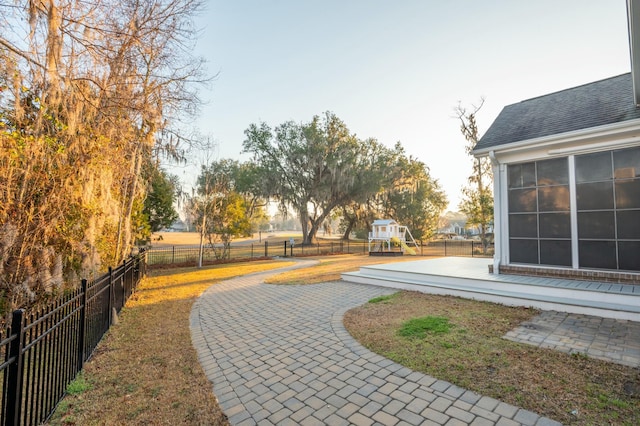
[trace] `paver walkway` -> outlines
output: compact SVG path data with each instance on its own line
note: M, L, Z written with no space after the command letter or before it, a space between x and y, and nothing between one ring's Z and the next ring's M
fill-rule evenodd
M333 282L303 286L284 286L263 284L264 279L275 272L266 272L241 277L213 285L195 302L191 315L191 329L192 339L202 365L221 407L233 425L374 425L555 425L559 423L489 397L482 396L449 383L411 370L371 352L352 339L341 323L344 312L377 296L394 293L393 289L343 282Z
M569 353L580 353L595 358L633 367L640 367L640 323L631 321L552 311L544 311L539 315L510 331L505 335L507 339L540 347L553 349Z

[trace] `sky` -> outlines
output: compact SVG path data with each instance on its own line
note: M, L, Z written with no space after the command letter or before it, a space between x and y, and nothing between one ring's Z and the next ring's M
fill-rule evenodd
M264 122L273 128L289 120L302 124L327 111L333 112L361 139L372 137L390 147L399 141L410 155L425 163L449 199L449 210L457 210L463 186L471 172L471 158L465 151L466 144L453 109L459 104L470 109L484 97L484 105L477 115L480 136L487 130L504 106L631 71L625 0L459 0L455 1L415 0L207 0L205 12L198 17L197 24L202 30L195 53L206 58L208 71L217 77L199 93L205 104L193 125L217 144L216 159L231 158L247 161L250 157L241 154L244 131L251 124ZM196 168L189 166L174 172L187 182Z

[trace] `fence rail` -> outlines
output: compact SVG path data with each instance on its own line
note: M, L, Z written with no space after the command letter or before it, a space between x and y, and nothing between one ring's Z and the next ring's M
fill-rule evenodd
M343 253L354 254L368 254L368 243L364 241L336 240L334 241L325 241L310 245L303 245L298 242L294 241L293 245L288 241L273 243L268 242L252 244L241 244L233 245L225 253L218 247L205 246L203 252L203 263L209 263L220 261L261 258L279 256L286 257L322 255ZM493 245L489 245L485 254L481 243L469 240L460 241L454 240L439 240L421 243L416 251L418 256L462 256L487 257L493 255ZM200 249L197 245L153 247L147 250L147 262L149 266L176 264L193 264L198 261Z
M56 300L38 312L26 313L22 308L13 312L10 325L0 334L0 360L5 360L0 365L0 374L2 382L0 425L36 425L46 421L64 395L68 384L72 382L92 353L112 322L114 312L119 312L146 272L146 252L141 252L106 274L90 282L82 280L80 288Z

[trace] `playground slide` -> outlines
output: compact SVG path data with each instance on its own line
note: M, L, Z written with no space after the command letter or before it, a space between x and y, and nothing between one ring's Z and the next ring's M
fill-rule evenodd
M416 255L416 253L415 249L410 247L403 241L396 237L392 237L390 241L395 244L399 244L402 248L404 253L411 255Z

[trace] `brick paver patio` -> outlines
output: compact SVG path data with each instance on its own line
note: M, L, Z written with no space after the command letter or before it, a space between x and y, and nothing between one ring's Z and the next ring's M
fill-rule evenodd
M339 281L305 286L266 285L263 280L274 272L265 272L241 277L213 285L195 302L191 315L192 339L202 365L223 410L233 425L457 425L559 425L555 421L541 417L534 413L475 393L404 367L369 351L351 338L341 323L343 313L377 296L391 294L394 290Z

